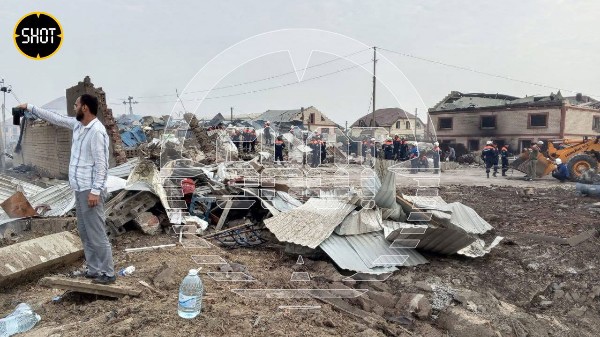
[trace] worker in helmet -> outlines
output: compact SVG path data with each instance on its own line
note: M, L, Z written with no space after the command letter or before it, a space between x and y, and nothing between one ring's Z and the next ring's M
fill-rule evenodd
M494 163L494 157L498 158L497 157L497 154L492 141L488 141L487 140L486 145L482 151L481 155L481 159L484 161L485 165L486 172L487 178L489 178L490 170L493 167ZM496 174L496 172L494 172L494 177Z
M564 182L569 179L569 172L567 167L562 161L559 157L555 161L556 165L556 169L552 171L552 177L553 177L559 180L560 182Z
M383 155L385 160L394 160L394 145L391 137L387 137L385 141L382 146Z

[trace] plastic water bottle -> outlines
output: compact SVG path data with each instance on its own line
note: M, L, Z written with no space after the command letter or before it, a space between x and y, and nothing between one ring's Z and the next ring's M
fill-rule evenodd
M0 337L7 337L12 336L19 333L27 331L34 327L41 318L39 315L35 314L30 306L25 303L21 303L16 307L15 311L6 317L0 320Z
M194 318L200 314L202 305L203 285L201 278L198 275L198 270L194 269L191 269L188 274L183 280L180 286L178 305L178 315L183 318L190 319Z
M118 274L118 275L122 276L126 276L130 275L135 271L135 267L134 266L130 266L125 268L124 268L119 271Z

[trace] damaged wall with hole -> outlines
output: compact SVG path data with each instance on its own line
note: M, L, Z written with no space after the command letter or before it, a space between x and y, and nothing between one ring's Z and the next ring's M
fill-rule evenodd
M38 120L33 122L29 121L23 136L22 147L22 153L17 159L22 164L35 167L42 176L53 178L66 179L68 176L72 131L68 129L55 126L43 121ZM96 96L99 102L98 113L98 118L105 126L110 139L109 148L109 168L126 162L125 152L122 147L120 135L111 109L107 106L105 92L101 88L95 88L90 78L86 76L83 81L66 90L67 109L69 116L75 117L73 106L78 96L87 93Z

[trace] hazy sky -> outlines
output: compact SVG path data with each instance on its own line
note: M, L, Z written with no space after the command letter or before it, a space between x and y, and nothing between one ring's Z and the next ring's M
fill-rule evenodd
M337 33L360 42L365 46L375 46L446 63L561 88L566 95L573 95L572 90L600 98L600 37L597 18L600 8L599 1L512 1L366 1L302 1L165 1L147 0L61 1L1 0L0 5L0 73L21 100L41 105L64 94L66 89L89 75L95 85L103 87L107 94L110 107L119 115L127 110L121 100L131 94L140 103L134 106L135 114L168 114L173 107L174 96L150 97L175 94L175 89L183 90L198 71L221 52L241 41L262 33L289 28L311 28ZM283 41L276 41L273 50L263 50L269 46L247 44L247 55L267 54L263 57L240 65L217 83L203 88L201 81L188 87L197 90L228 86L208 93L206 97L220 97L205 101L195 113L210 118L217 112L228 113L231 106L236 113L251 113L274 109L294 109L313 105L340 124L350 123L368 112L371 96L371 73L353 64L362 64L369 69L372 52L349 48L341 49L347 53L358 52L348 60L339 60L315 67L311 66L336 58L328 52L315 52L308 62L309 69L303 78L321 78L270 90L265 89L298 81L294 73L244 85L232 85L266 78L292 71L306 66L307 57L291 58L277 46ZM433 106L451 91L501 93L519 96L551 93L556 90L492 77L422 61L381 50L381 55L398 67L405 75L404 84L389 92L381 83L378 87L376 104L378 108L399 106L410 112ZM64 42L60 51L48 60L36 61L25 58L15 48L11 37L18 18L31 11L46 11L58 18L64 30ZM377 74L399 77L391 65L379 62ZM186 110L196 109L195 102L185 101ZM17 103L12 96L7 96L7 108ZM186 99L195 99L201 96L197 93L185 95ZM406 83L414 86L418 95L411 91ZM306 40L298 44L310 49Z

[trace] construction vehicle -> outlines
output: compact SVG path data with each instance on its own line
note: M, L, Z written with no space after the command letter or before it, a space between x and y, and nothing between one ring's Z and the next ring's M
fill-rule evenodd
M571 180L576 181L581 177L583 173L589 170L597 170L600 160L600 135L592 137L584 137L581 139L569 139L551 140L547 141L547 147L540 152L537 163L536 171L538 178L550 174L555 168L555 159L560 158L562 162L566 164L569 171ZM522 172L527 173L527 165L529 165L529 152L525 150L516 160L511 163L511 167Z

